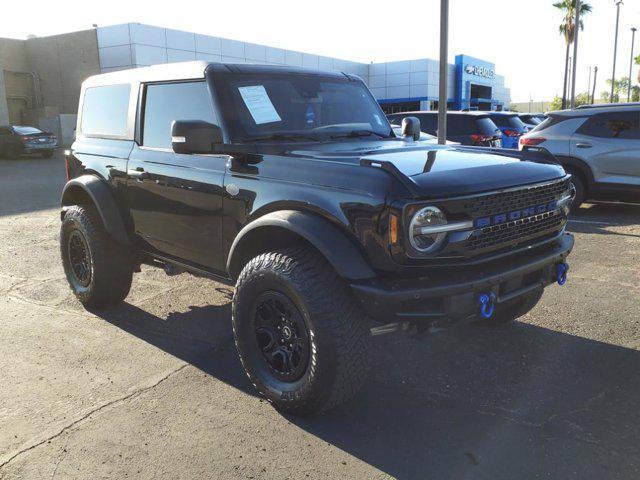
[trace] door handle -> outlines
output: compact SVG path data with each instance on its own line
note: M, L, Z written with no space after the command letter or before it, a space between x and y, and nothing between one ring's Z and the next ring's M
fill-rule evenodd
M144 168L140 167L138 167L134 170L129 170L128 172L128 176L132 178L134 178L139 181L150 178L150 174L147 172L145 172Z
M576 143L576 147L579 148L591 148L592 146L592 144L588 143Z

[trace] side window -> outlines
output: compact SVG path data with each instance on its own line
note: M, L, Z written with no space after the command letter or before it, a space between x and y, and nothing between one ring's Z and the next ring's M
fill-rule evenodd
M130 85L128 84L86 88L82 109L81 132L84 134L100 136L122 136L126 134L129 103Z
M432 134L434 134L437 127L437 116L430 114L420 115L418 117L421 123L421 131Z
M578 133L589 136L605 138L634 139L640 139L640 112L615 112L598 114L591 117L578 129Z
M146 86L143 128L143 137L142 144L149 147L160 148L171 148L171 125L174 120L201 120L216 124L217 123L205 82L193 82L158 84L151 84Z

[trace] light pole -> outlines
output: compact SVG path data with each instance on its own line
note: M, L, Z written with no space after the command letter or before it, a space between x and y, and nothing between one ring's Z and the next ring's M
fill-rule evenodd
M591 77L592 67L590 66L588 67L589 71L588 83L587 96L587 101L589 100L589 96L591 89Z
M591 99L591 104L593 104L595 100L595 94L597 78L598 68L596 65L594 68L594 72L593 87Z
M442 145L446 144L447 133L446 128L447 94L448 62L448 14L449 0L441 0L440 25L440 47L439 70L439 92L438 115L438 144Z
M634 49L635 33L637 29L634 27L631 28L632 33L631 52L630 62L629 73L629 80L628 89L627 102L631 101L630 100L631 90L631 86L633 81L632 78L633 57Z
M617 50L618 32L619 21L620 5L624 2L621 0L615 0L617 10L616 17L615 36L614 41L613 64L612 76L611 80L611 84L610 103L613 103L614 98L615 75Z
M580 0L575 0L574 38L573 62L571 93L570 108L575 108L575 90L577 67L578 36L580 29L580 12L581 4Z

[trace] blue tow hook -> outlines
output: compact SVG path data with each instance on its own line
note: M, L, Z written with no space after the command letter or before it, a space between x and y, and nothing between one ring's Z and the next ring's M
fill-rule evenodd
M491 318L494 312L496 296L492 291L488 293L484 293L479 296L479 301L481 305L481 313L482 317L487 319Z
M565 284L567 280L567 274L569 267L569 265L565 262L561 262L556 265L556 279L557 283L561 286Z

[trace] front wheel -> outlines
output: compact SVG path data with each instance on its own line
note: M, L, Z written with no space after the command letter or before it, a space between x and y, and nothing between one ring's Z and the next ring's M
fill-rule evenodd
M575 189L575 196L573 201L571 205L571 212L574 213L578 211L582 203L585 201L586 197L587 188L585 182L581 176L575 173L572 173L571 182Z
M239 276L233 301L232 319L235 342L244 368L249 378L260 393L279 409L296 414L310 414L325 411L350 399L365 382L369 366L371 339L366 319L353 300L346 284L317 252L307 247L293 247L282 251L267 253L257 256L246 265Z
M133 267L129 250L115 241L106 231L99 215L93 206L72 206L65 213L61 228L60 241L61 257L66 277L74 294L86 308L108 308L121 302L127 295L131 287Z

